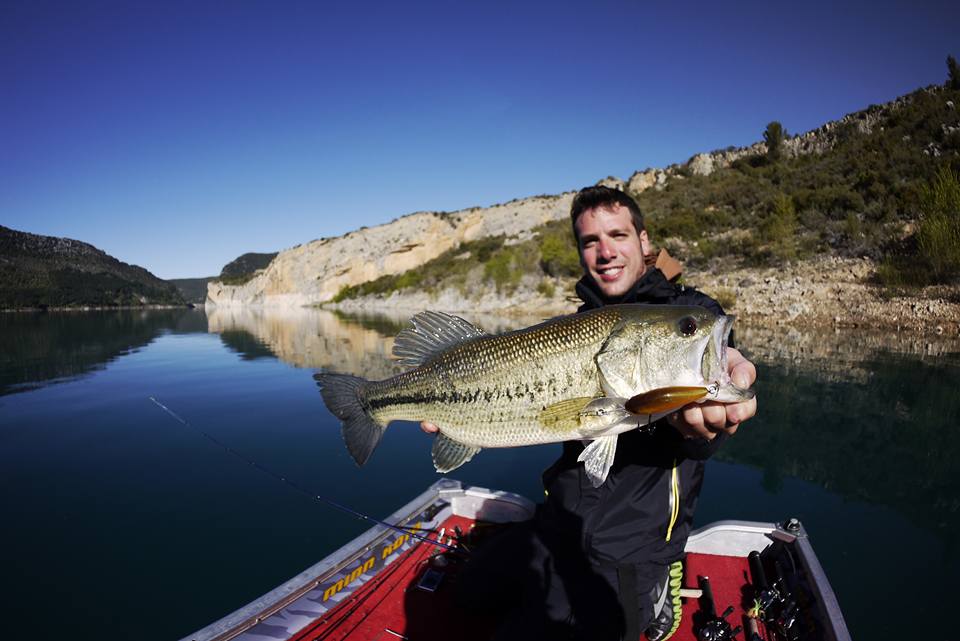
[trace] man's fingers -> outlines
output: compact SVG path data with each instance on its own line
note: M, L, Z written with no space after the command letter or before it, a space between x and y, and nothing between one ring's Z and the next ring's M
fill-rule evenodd
M686 407L679 411L668 415L668 421L672 425L685 437L692 438L699 437L711 440L716 434L705 425L703 412L700 405L692 405Z
M726 419L729 424L737 425L751 418L756 414L757 408L757 398L755 397L750 400L728 405L726 409Z
M421 429L426 433L431 434L438 432L439 430L438 426L429 422L423 421L420 425Z
M728 371L730 374L732 382L739 387L744 389L752 386L756 379L756 369L752 362L748 360L737 350L733 348L727 348L727 355Z
M713 403L703 403L696 409L700 409L702 416L700 421L703 426L708 429L715 430L725 427L727 420L727 415L726 408L723 404Z

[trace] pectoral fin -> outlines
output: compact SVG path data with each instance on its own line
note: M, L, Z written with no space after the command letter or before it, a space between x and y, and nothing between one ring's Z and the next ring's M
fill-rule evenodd
M615 457L617 444L617 435L611 435L598 438L592 441L583 451L577 460L584 463L586 473L594 487L599 487L606 479Z
M627 399L616 397L601 397L592 400L579 411L578 419L581 426L591 430L597 430L609 427L627 418L631 418L631 414L626 411L624 407Z
M704 387L681 387L677 386L655 389L632 397L625 404L625 409L632 414L639 415L653 415L669 412L707 396L709 390Z
M440 432L435 439L432 450L432 458L437 472L446 473L455 469L472 459L474 455L483 448L471 446L452 439Z

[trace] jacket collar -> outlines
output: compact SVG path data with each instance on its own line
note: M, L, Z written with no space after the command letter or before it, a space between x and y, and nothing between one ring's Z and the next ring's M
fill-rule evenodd
M607 298L589 276L584 275L576 285L576 292L579 298L585 303L578 311L584 311L609 305L642 302L656 302L661 299L670 299L674 297L676 292L676 287L667 279L659 268L649 266L642 276L627 293L620 297Z

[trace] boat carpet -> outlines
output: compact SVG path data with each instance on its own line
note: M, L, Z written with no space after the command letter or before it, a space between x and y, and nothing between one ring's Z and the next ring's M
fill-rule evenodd
M496 621L477 617L460 611L452 606L456 579L456 565L443 567L444 578L433 593L417 587L424 574L437 561L430 561L439 548L421 543L407 551L336 608L291 637L296 641L389 641L400 639L415 641L483 641L490 638L496 628ZM746 625L745 610L749 605L748 563L746 558L696 554L688 554L683 586L692 588L697 586L697 576L709 576L718 614L732 604L734 611L727 619L733 626ZM694 624L700 620L698 599L684 599L682 623L671 641L695 641ZM468 532L473 521L460 517L452 517L441 525L450 533L456 525ZM764 639L769 638L761 627Z

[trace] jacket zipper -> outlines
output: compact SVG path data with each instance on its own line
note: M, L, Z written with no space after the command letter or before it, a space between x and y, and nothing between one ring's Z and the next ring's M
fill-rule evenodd
M670 515L666 534L665 541L670 542L673 529L679 516L680 502L680 486L677 462L674 458L670 480L670 492L669 503Z

